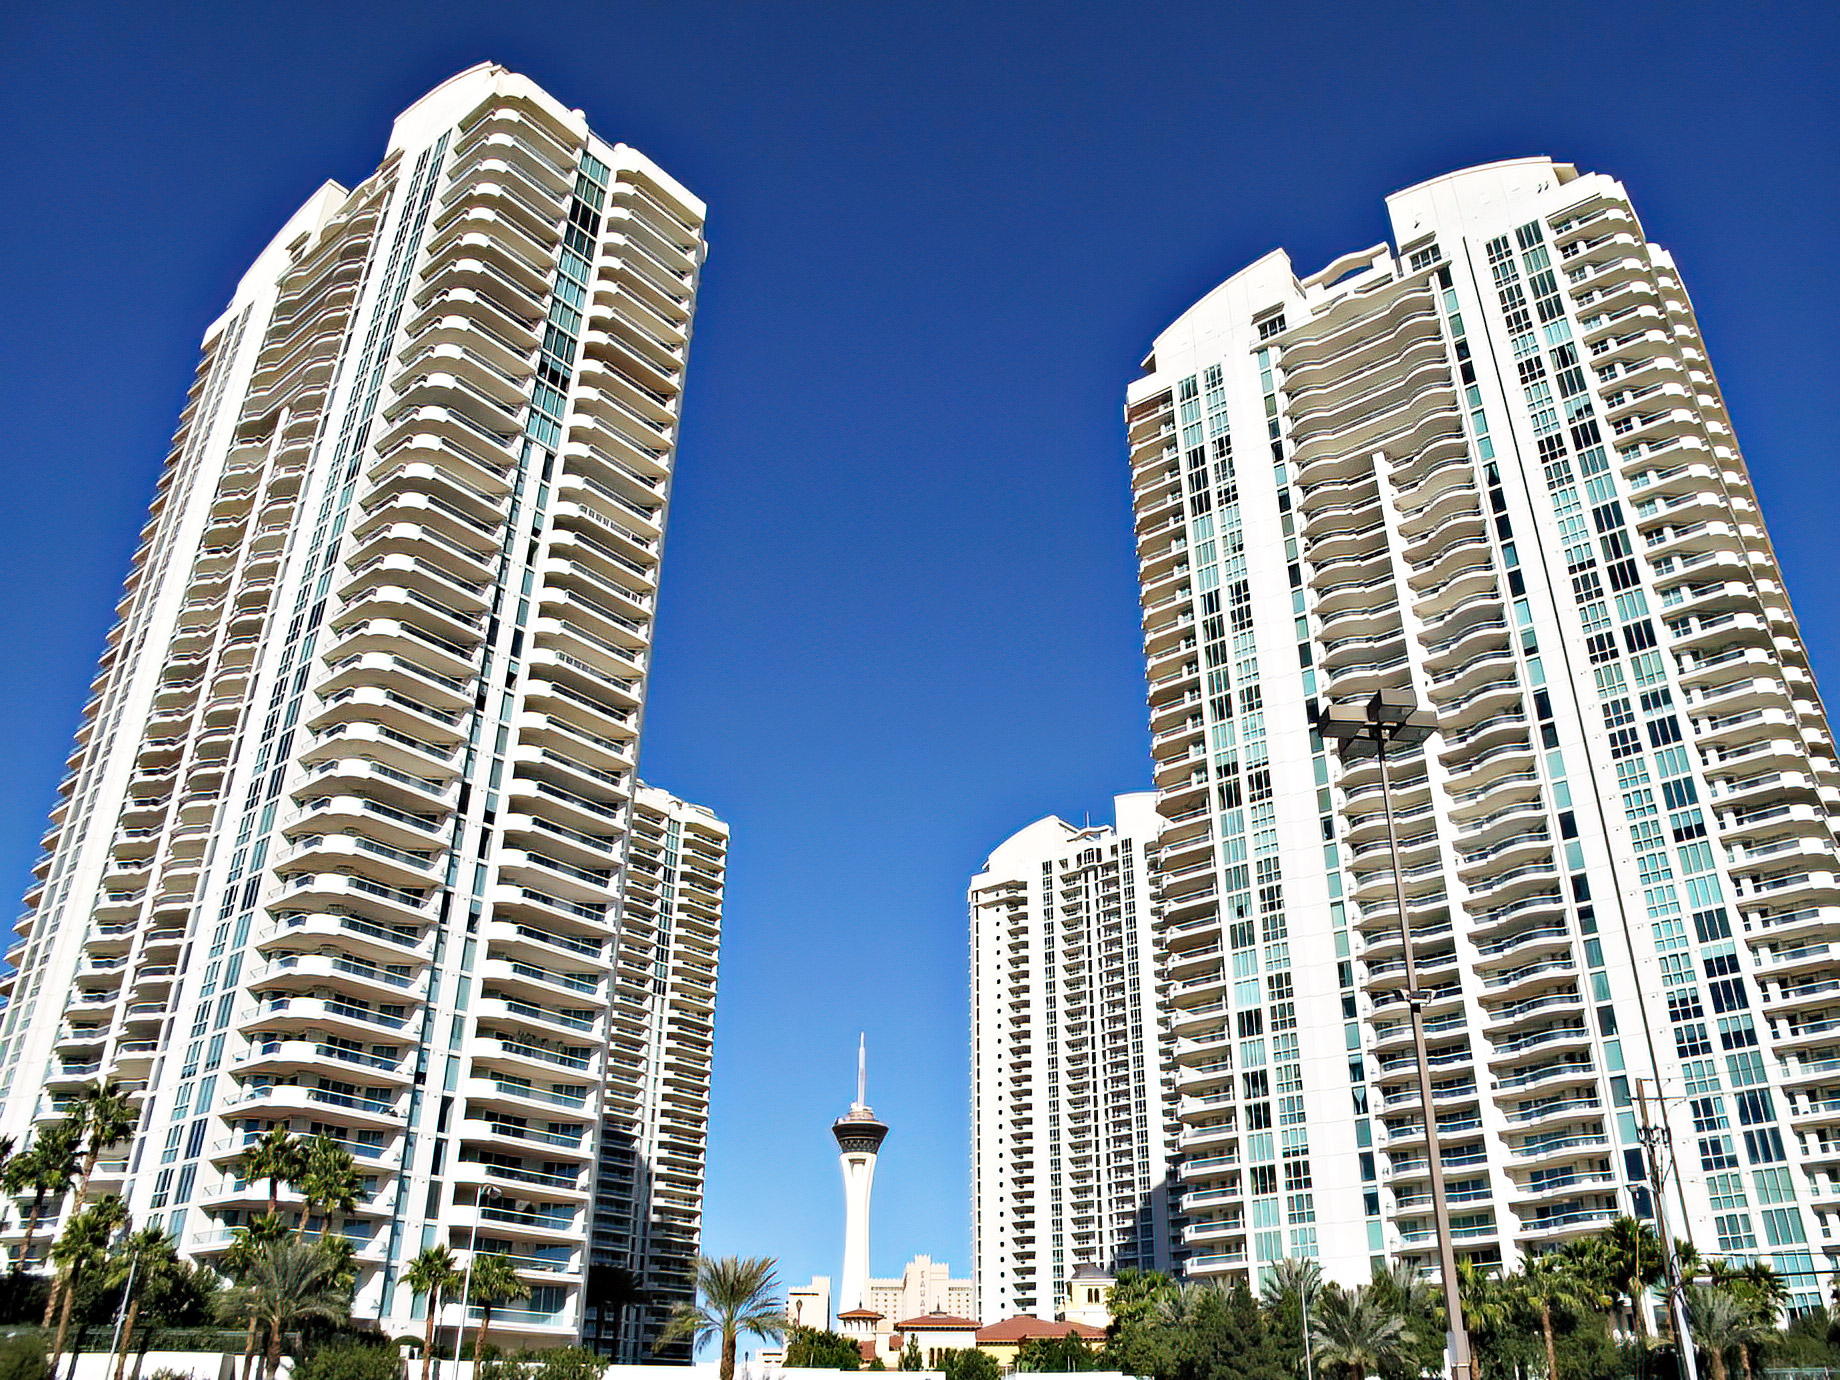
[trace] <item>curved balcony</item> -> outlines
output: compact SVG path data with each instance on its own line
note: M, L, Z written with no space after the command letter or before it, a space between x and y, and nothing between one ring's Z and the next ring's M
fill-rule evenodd
M360 1130L396 1131L404 1124L406 1112L398 1109L402 1098L380 1099L331 1087L278 1083L245 1087L219 1105L222 1112L233 1110L236 1120L252 1118L285 1121L294 1116L309 1117Z
M250 991L260 1002L312 995L343 1001L362 1010L407 1009L422 997L421 964L413 962L383 964L354 952L335 950L316 953L281 952L256 969L249 982Z
M261 1076L278 1081L298 1081L342 1069L341 1076L407 1087L414 1075L413 1058L406 1054L393 1059L382 1057L316 1038L266 1037L256 1036L246 1053L233 1064L232 1074L240 1080Z
M321 708L306 719L307 728L317 732L355 722L377 723L418 740L456 747L464 738L461 711L447 709L387 687L358 685L332 692L323 698ZM368 776L378 781L388 780L387 773L376 770L382 764L371 761ZM391 796L397 792L386 786L382 793Z
M403 1003L375 1005L352 997L333 995L306 996L269 993L237 1021L237 1028L255 1041L261 1036L269 1039L306 1038L318 1039L329 1033L349 1040L414 1039L414 1031Z

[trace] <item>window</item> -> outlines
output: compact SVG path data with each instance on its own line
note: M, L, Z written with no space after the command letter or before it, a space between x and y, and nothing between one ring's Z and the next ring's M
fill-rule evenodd
M1690 1100L1689 1104L1696 1133L1707 1134L1726 1129L1728 1122L1720 1097L1701 1097Z
M1703 1170L1710 1171L1735 1169L1739 1167L1730 1136L1713 1136L1700 1139L1699 1147Z
M1707 1182L1711 1205L1715 1211L1726 1211L1748 1207L1748 1203L1741 1174L1726 1173L1709 1176ZM1780 1173L1786 1171L1755 1171L1760 1176L1765 1173Z
M1708 986L1715 1013L1739 1010L1748 1008L1748 997L1743 979L1739 977L1712 982Z
M1731 1050L1757 1046L1758 1041L1752 1019L1747 1015L1723 1017L1718 1024L1723 1048Z
M1762 1213L1766 1238L1771 1247L1806 1243L1806 1238L1798 1210L1794 1208L1765 1209Z
M1727 1069L1730 1080L1735 1087L1754 1086L1765 1082L1764 1071L1760 1054L1753 1050L1738 1053L1727 1056Z
M1751 1228L1748 1216L1743 1214L1716 1215L1715 1222L1720 1251L1729 1253L1755 1250L1756 1240Z
M1774 1121L1775 1117L1771 1093L1767 1087L1738 1091L1734 1099L1739 1115L1740 1124L1746 1126L1758 1126Z
M1785 1161L1786 1155L1780 1130L1772 1126L1743 1132L1747 1156L1752 1165L1780 1163Z
M1730 937L1731 933L1729 918L1723 907L1694 913L1692 917L1698 939L1703 944Z
M1753 1174L1760 1202L1766 1204L1793 1203L1796 1199L1790 1171L1786 1168L1756 1169Z

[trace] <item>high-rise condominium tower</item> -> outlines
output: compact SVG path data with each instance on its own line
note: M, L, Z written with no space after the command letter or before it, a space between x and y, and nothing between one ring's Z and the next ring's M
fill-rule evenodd
M1435 715L1437 735L1389 764L1453 1226L1460 1254L1509 1262L1651 1206L1639 1146L1643 1108L1672 1134L1669 1224L1708 1253L1765 1254L1813 1301L1812 1254L1827 1251L1840 1205L1840 1006L1828 948L1840 925L1840 871L1832 820L1840 789L1828 723L1689 300L1670 256L1647 241L1620 183L1537 158L1464 170L1389 198L1396 242L1346 256L1299 282L1282 252L1262 258L1208 295L1162 334L1127 398L1161 832L1161 944L1178 1064L1188 1273L1239 1274L1283 1254L1318 1255L1331 1277L1360 1278L1381 1255L1431 1262L1436 1247L1380 784L1373 755L1342 761L1311 732L1314 710L1405 690Z
M357 1316L419 1333L402 1263L434 1242L509 1254L531 1293L493 1316L509 1344L578 1334L592 1229L621 1264L612 1223L629 1200L650 1216L631 1230L656 1242L694 1220L697 1172L666 1143L702 1108L714 950L713 892L692 901L682 852L670 931L634 885L624 925L618 907L634 812L634 766L692 305L702 253L702 205L639 153L610 143L523 77L483 65L442 84L398 119L380 169L354 190L324 186L260 255L204 341L202 360L129 577L14 949L0 1040L0 1131L26 1140L89 1079L119 1079L140 1101L140 1130L90 1184L207 1258L267 1205L267 1185L238 1176L240 1151L271 1126L331 1138L357 1156L365 1186L343 1229L358 1247ZM706 834L690 809L643 796L638 808ZM620 1197L634 1140L650 1183Z
M694 1300L694 1272L699 1250L718 954L729 828L707 810L642 783L632 803L618 943L619 967L642 998L609 1032L585 1335L598 1349L629 1365L659 1359L654 1343L674 1305ZM609 1268L626 1271L639 1296L614 1309L596 1287ZM687 1340L668 1352L669 1359L690 1360Z
M1114 826L1075 827L1053 816L1036 822L997 847L970 886L973 1054L973 1246L977 1304L985 1321L1057 1309L1076 1266L1168 1268L1171 1242L1166 1178L1174 1136L1174 1100L1158 1028L1155 954L1149 879L1159 818L1153 792L1116 797Z

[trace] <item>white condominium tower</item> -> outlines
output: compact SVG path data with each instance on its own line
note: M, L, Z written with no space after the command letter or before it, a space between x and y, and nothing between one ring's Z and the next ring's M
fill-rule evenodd
M718 955L729 830L711 811L640 783L632 804L618 941L619 967L650 994L610 1027L587 1306L586 1341L624 1364L640 1364L660 1359L653 1346L674 1304L694 1302L694 1271L699 1253ZM624 1308L610 1309L596 1285L618 1279L622 1269L639 1297L619 1299ZM666 1358L689 1362L691 1349L686 1341L666 1351Z
M1693 311L1671 257L1648 241L1619 182L1530 158L1446 175L1388 198L1396 242L1345 256L1300 282L1277 251L1228 279L1161 334L1127 398L1156 774L1162 816L1159 932L1179 1070L1185 1266L1192 1276L1245 1273L1280 1255L1316 1255L1333 1278L1365 1277L1371 1257L1436 1258L1425 1150L1378 773L1372 755L1343 762L1311 733L1320 705L1362 706L1380 689L1409 692L1438 724L1426 748L1392 752L1395 807L1454 1235L1460 1254L1510 1263L1650 1205L1640 1153L1640 1083L1672 1135L1669 1225L1709 1254L1764 1255L1788 1274L1798 1303L1817 1301L1812 1257L1840 1248L1840 1003L1829 945L1840 932L1840 866L1832 822L1840 791L1828 723Z
M445 82L398 118L382 166L355 190L323 186L260 255L212 327L103 658L0 993L0 1132L26 1140L88 1080L119 1079L141 1099L141 1124L123 1159L102 1163L92 1191L122 1193L137 1223L165 1227L187 1255L209 1257L266 1205L266 1185L238 1177L238 1154L270 1126L329 1137L350 1149L367 1178L345 1229L358 1246L357 1317L419 1334L421 1302L399 1282L403 1262L435 1242L511 1255L531 1294L493 1316L509 1345L579 1336L591 1233L620 1197L610 1182L596 1211L596 1165L621 1163L607 1137L634 1136L649 1156L650 1237L677 1231L697 1194L663 1144L699 1099L715 941L708 904L692 921L681 880L672 937L640 935L638 890L624 929L619 910L659 563L693 301L703 251L702 204L640 154L594 136L582 118L518 75L484 64Z
M1115 826L1076 827L1052 816L1030 825L999 846L970 885L973 1067L973 1256L978 1315L988 1321L1020 1314L1053 1313L1076 1266L1169 1268L1171 1241L1165 1186L1173 1139L1173 1099L1159 1037L1149 857L1159 825L1156 794L1145 792L1115 798Z

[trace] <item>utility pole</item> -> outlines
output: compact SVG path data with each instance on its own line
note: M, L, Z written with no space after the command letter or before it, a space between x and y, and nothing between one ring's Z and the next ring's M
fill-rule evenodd
M1638 1109L1639 1131L1647 1164L1655 1226L1667 1287L1667 1316L1683 1374L1690 1380L1699 1380L1694 1343L1686 1311L1685 1294L1666 1221L1664 1199L1665 1175L1662 1154L1665 1147L1671 1163L1671 1136L1665 1125L1657 1126L1650 1123L1646 1087L1648 1080L1637 1078L1634 1082ZM1660 1089L1657 1081L1656 1096L1660 1100Z

